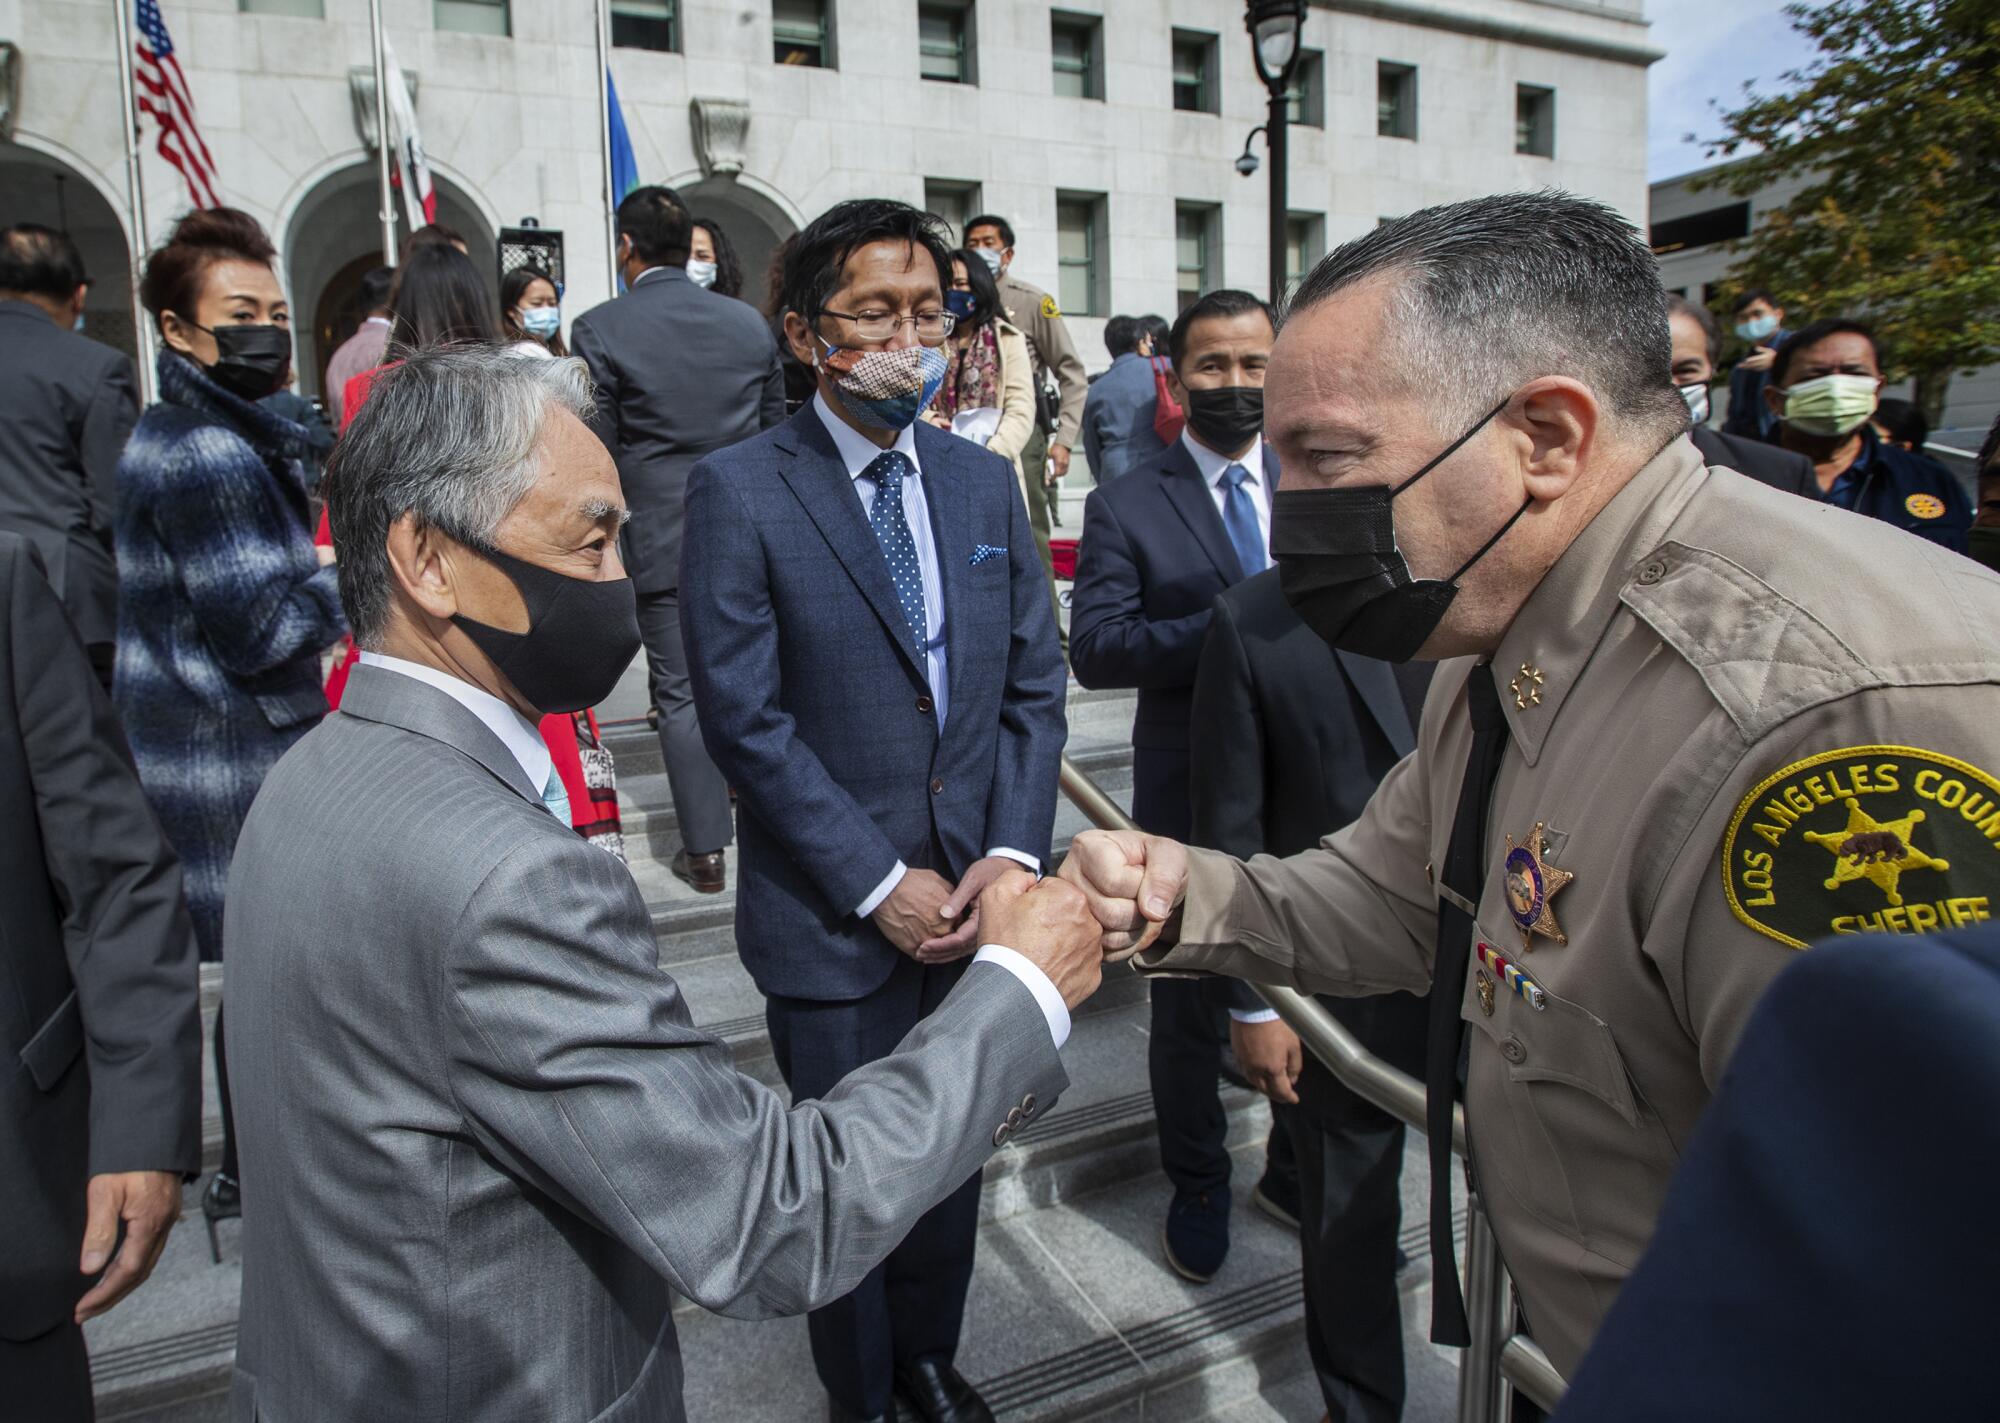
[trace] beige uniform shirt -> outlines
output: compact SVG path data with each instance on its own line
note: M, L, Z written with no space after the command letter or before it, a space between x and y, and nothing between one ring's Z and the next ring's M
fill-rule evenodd
M1054 370L1060 394L1060 417L1050 442L1074 447L1078 441L1083 408L1088 392L1088 377L1054 298L1041 289L1009 275L996 280L1007 319L1027 336L1033 357L1037 382L1043 369Z
M1493 659L1511 738L1490 806L1488 860L1462 1008L1470 1047L1466 1108L1475 1176L1536 1339L1568 1374L1649 1239L1671 1173L1762 989L1803 945L1834 934L1926 932L1987 919L2000 889L2000 580L1972 562L1886 525L1704 466L1685 437L1652 460L1574 542L1524 606ZM1427 701L1417 750L1391 771L1359 820L1311 852L1244 863L1196 850L1177 946L1143 954L1146 968L1203 968L1319 992L1427 991L1435 946L1437 889L1472 736L1464 692L1471 660L1441 666Z

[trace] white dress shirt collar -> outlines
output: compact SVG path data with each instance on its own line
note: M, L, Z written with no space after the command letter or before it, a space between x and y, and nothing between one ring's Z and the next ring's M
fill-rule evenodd
M886 451L856 430L831 409L822 392L816 392L813 398L813 408L830 434L850 479L859 478L871 462ZM892 448L906 456L914 468L921 469L915 445L913 425L900 431Z
M1182 444L1196 463L1205 484L1212 489L1231 465L1239 464L1246 470L1250 482L1263 486L1264 445L1261 438L1253 441L1250 447L1240 458L1232 459L1209 448L1196 439L1191 430L1184 428L1181 437Z
M516 759L539 798L546 789L554 764L537 725L501 699L455 676L428 666L385 654L364 650L359 655L359 663L410 677L443 691L471 712L496 735Z

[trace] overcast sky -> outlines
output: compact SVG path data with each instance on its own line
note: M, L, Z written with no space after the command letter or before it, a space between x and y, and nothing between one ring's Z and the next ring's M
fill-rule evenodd
M1649 181L1670 178L1707 165L1702 146L1683 141L1689 132L1705 140L1723 131L1710 101L1719 99L1725 109L1739 105L1746 80L1762 94L1780 89L1782 72L1803 66L1815 52L1809 42L1792 28L1783 11L1783 0L1646 0L1652 43L1667 56L1649 69Z

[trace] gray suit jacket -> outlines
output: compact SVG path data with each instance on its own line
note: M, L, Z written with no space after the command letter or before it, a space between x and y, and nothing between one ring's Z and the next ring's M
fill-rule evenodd
M675 982L658 968L650 915L627 869L547 815L509 751L469 712L439 690L385 669L356 668L340 708L268 775L237 844L228 901L229 1061L246 1199L241 1330L233 1392L236 1420L680 1419L682 1371L670 1309L673 1291L721 1312L754 1317L803 1312L847 1293L929 1207L982 1167L1011 1108L1037 1118L1067 1083L1041 1011L1007 970L978 964L893 1056L855 1073L824 1098L794 1105L732 1068L725 1047L694 1027Z
M56 326L40 308L23 301L0 301L0 435L0 527L32 540L84 643L112 643L117 625L117 569L112 544L118 460L139 413L131 360L109 347Z
M572 326L571 347L590 367L598 404L592 425L616 461L625 497L633 512L624 536L624 561L639 593L655 593L678 588L683 499L689 471L701 456L745 440L785 419L784 384L774 339L761 314L747 303L695 286L681 268L660 268L646 273L630 291L583 314Z

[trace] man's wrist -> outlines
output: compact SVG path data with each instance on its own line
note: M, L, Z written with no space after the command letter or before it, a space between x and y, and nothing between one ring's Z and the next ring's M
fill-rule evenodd
M1019 864L1040 878L1043 872L1039 858L1006 846L992 847L986 853L986 858L1006 858Z
M1279 1020L1280 1015L1268 1006L1256 1009L1240 1009L1232 1007L1227 1010L1233 1022L1247 1025L1266 1023Z
M991 963L1011 973L1030 991L1043 1015L1055 1047L1061 1049L1071 1032L1071 1016L1060 992L1042 969L1024 955L1003 945L984 944L974 957L974 962Z
M907 873L907 866L898 859L892 869L855 911L857 918L865 919L872 915L891 894Z

